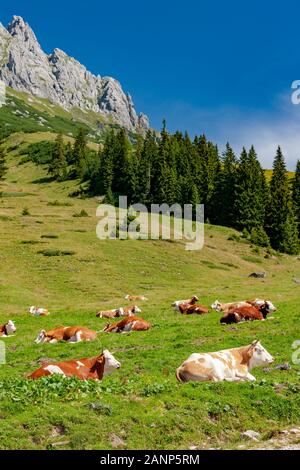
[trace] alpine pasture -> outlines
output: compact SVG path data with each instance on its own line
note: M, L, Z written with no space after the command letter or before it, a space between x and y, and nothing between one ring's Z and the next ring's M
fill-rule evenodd
M205 225L205 247L200 251L185 251L183 242L100 240L96 237L96 210L98 203L95 199L80 199L67 197L75 189L76 182L55 183L50 181L42 169L30 163L18 165L20 158L14 150L8 155L9 170L5 181L1 183L0 212L1 241L0 260L0 324L13 319L17 328L16 335L5 339L7 363L0 365L0 449L135 449L236 448L244 442L240 434L249 429L261 432L265 440L281 429L300 423L300 366L292 363L293 341L300 339L299 322L299 295L300 261L294 256L272 254L252 246L235 232L227 228ZM209 352L248 344L258 338L276 360L267 370L253 369L256 383L179 383L175 376L175 369L193 352ZM107 320L95 317L98 311L130 305L124 298L125 294L144 295L150 300L137 303L143 310L140 316L153 325L149 331L126 334L99 334L96 341L85 343L34 344L34 340L41 329L49 329L59 326L81 325L99 331L105 327ZM273 320L250 322L234 325L220 325L220 313L213 311L205 315L182 315L171 308L173 300L190 297L193 293L197 295L201 304L208 306L217 299L224 301L244 300L257 297L269 299L278 307ZM39 366L41 359L63 360L96 356L104 349L109 349L121 363L121 369L98 383L53 377L30 382L26 376ZM49 317L33 317L26 310L32 305L48 308L51 313ZM266 279L251 279L247 276L254 271L267 271ZM275 369L276 365L285 363L292 365L289 370Z

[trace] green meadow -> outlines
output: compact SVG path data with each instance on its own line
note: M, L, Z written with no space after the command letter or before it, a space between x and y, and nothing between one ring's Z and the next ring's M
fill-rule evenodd
M5 339L7 363L0 366L0 449L136 449L235 448L244 442L240 434L249 429L261 432L266 440L283 429L300 423L300 367L292 362L293 342L300 339L299 318L300 260L294 256L271 254L252 246L231 229L205 225L205 247L199 251L186 251L182 242L117 240L101 241L96 237L96 211L98 204L96 199L81 199L68 197L76 188L76 181L59 183L49 181L43 169L30 163L19 165L21 157L15 147L9 154L9 169L6 180L1 184L0 211L0 325L12 318L17 327L16 335ZM252 373L258 380L254 383L177 383L174 370L193 352L215 351L247 344L258 338L277 361L266 370L256 369ZM220 325L220 314L214 311L202 316L185 316L173 311L170 305L174 300L188 297L197 294L201 303L208 306L215 300L230 301L258 297L270 299L278 308L272 320L224 326ZM36 381L27 380L26 375L38 367L41 359L63 360L95 356L105 348L109 349L122 364L121 369L99 383L53 377ZM125 294L145 294L149 300L139 304L143 311L140 315L152 323L150 331L125 334L105 334L101 332L107 320L96 318L97 310L129 305L124 299ZM62 325L82 325L100 331L96 342L74 344L36 345L34 341L39 331ZM52 314L48 317L34 318L26 311L30 304L48 308ZM248 279L252 271L267 271L267 279ZM290 370L279 370L274 366L289 362ZM88 216L77 217L84 210Z

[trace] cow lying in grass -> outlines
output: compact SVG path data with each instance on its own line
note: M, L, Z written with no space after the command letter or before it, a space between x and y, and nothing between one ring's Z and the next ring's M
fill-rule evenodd
M123 307L106 311L99 311L96 315L96 317L103 318L116 318L124 316L132 316L137 313L141 313L142 310L137 306L135 305L136 306L128 307Z
M251 305L244 306L238 307L234 307L227 313L221 318L220 323L225 324L235 323L239 323L245 321L262 320L266 319L269 312L269 305L265 302L259 307L255 307Z
M193 305L199 300L197 296L193 295L192 298L183 300L180 300L174 301L171 305L175 310L180 311L179 307L184 304Z
M247 300L246 302L251 305L257 307L259 307L263 305L263 304L267 304L270 312L274 312L278 310L277 309L274 305L270 300L264 300L256 298L257 299Z
M15 333L16 332L16 328L14 322L11 320L10 319L7 323L1 326L0 327L0 337L8 337Z
M211 306L212 309L220 312L227 313L233 308L238 307L244 306L248 306L251 304L249 304L245 301L239 301L227 303L222 303L218 300L216 300Z
M103 331L106 332L113 332L120 333L134 331L143 331L147 330L151 327L150 323L142 319L135 316L129 316L118 322L111 324L112 325L109 324L105 327Z
M104 350L100 356L90 358L86 358L61 362L49 362L43 365L27 377L31 379L38 379L41 377L56 374L62 375L68 377L77 377L82 380L87 380L91 379L96 380L101 380L106 375L112 373L115 369L119 369L121 365L108 350Z
M126 295L125 298L125 300L127 300L131 302L143 301L147 301L149 299L142 295Z
M179 309L180 313L185 314L194 314L192 313L200 314L204 314L209 312L209 309L199 304L191 304L183 303L179 305Z
M176 374L177 379L182 382L193 381L211 381L215 382L224 381L256 381L255 377L249 373L253 367L266 365L272 363L274 359L261 344L258 339L249 345L231 349L222 350L218 352L206 353L194 353L177 369Z
M65 341L70 343L74 343L84 341L91 341L97 339L97 332L89 329L85 327L77 326L72 327L59 327L48 331L42 330L39 334L35 341L37 344L42 343L49 343L54 344L60 341Z
M32 306L27 310L34 316L46 316L50 315L50 313L47 309L39 307Z

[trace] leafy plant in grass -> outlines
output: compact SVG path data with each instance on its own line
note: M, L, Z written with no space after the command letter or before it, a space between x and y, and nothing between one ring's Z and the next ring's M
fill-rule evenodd
M68 256L72 256L76 254L76 252L67 250L65 251L57 250L53 250L53 249L51 250L42 250L38 251L38 254L41 254L46 257L53 257Z
M53 201L48 202L47 206L60 207L69 207L73 206L73 204L69 202L61 202L57 200Z
M171 389L171 385L168 381L164 383L156 383L148 384L144 387L142 388L140 392L140 396L148 397L153 395L157 395L168 391Z
M84 217L89 217L88 213L83 209L78 213L74 213L73 216L73 217L77 218Z
M59 238L58 235L52 234L44 234L46 235L42 235L41 238L44 239L57 239Z
M82 381L74 377L70 378L61 377L57 375L47 377L43 377L37 381L30 381L22 378L20 379L8 379L0 382L0 400L8 399L14 402L31 403L40 403L50 400L67 400L72 401L84 396L88 393L93 392L98 393L101 391L100 384L92 380L88 381Z
M24 240L20 242L21 244L26 245L35 245L41 243L40 241L36 240Z
M0 220L3 221L8 221L12 220L12 218L8 216L4 215L0 215Z
M259 258L252 256L242 256L242 259L248 262L256 264L261 264L262 262L263 261Z
M29 216L30 214L29 209L26 207L22 210L21 215L24 216Z
M112 410L111 406L100 402L91 402L93 403L88 403L88 405L87 405L89 409L97 413L98 414L109 416L112 414Z
M1 147L0 149L0 181L1 183L2 179L3 181L7 171L6 161L6 157L3 149Z
M32 196L34 194L25 192L18 191L20 192L2 192L0 193L0 197L7 198L11 197L16 198L20 198L28 196Z

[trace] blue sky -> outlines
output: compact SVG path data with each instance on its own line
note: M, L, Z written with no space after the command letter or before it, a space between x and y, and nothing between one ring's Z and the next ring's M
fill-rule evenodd
M291 82L300 78L299 55L300 17L300 4L295 1L286 2L237 1L155 0L150 1L118 0L111 2L100 0L73 1L69 0L29 1L14 0L12 7L8 2L1 6L0 21L6 26L13 14L22 16L32 26L45 52L51 52L54 47L59 47L85 64L90 71L103 76L109 75L119 79L125 90L131 93L138 111L142 111L149 115L153 127L160 128L162 119L166 117L169 130L186 129L192 134L203 132L223 149L227 139L238 153L243 145L255 144L261 160L266 168L271 165L277 144L281 144L291 169L300 155L300 107L291 104Z

